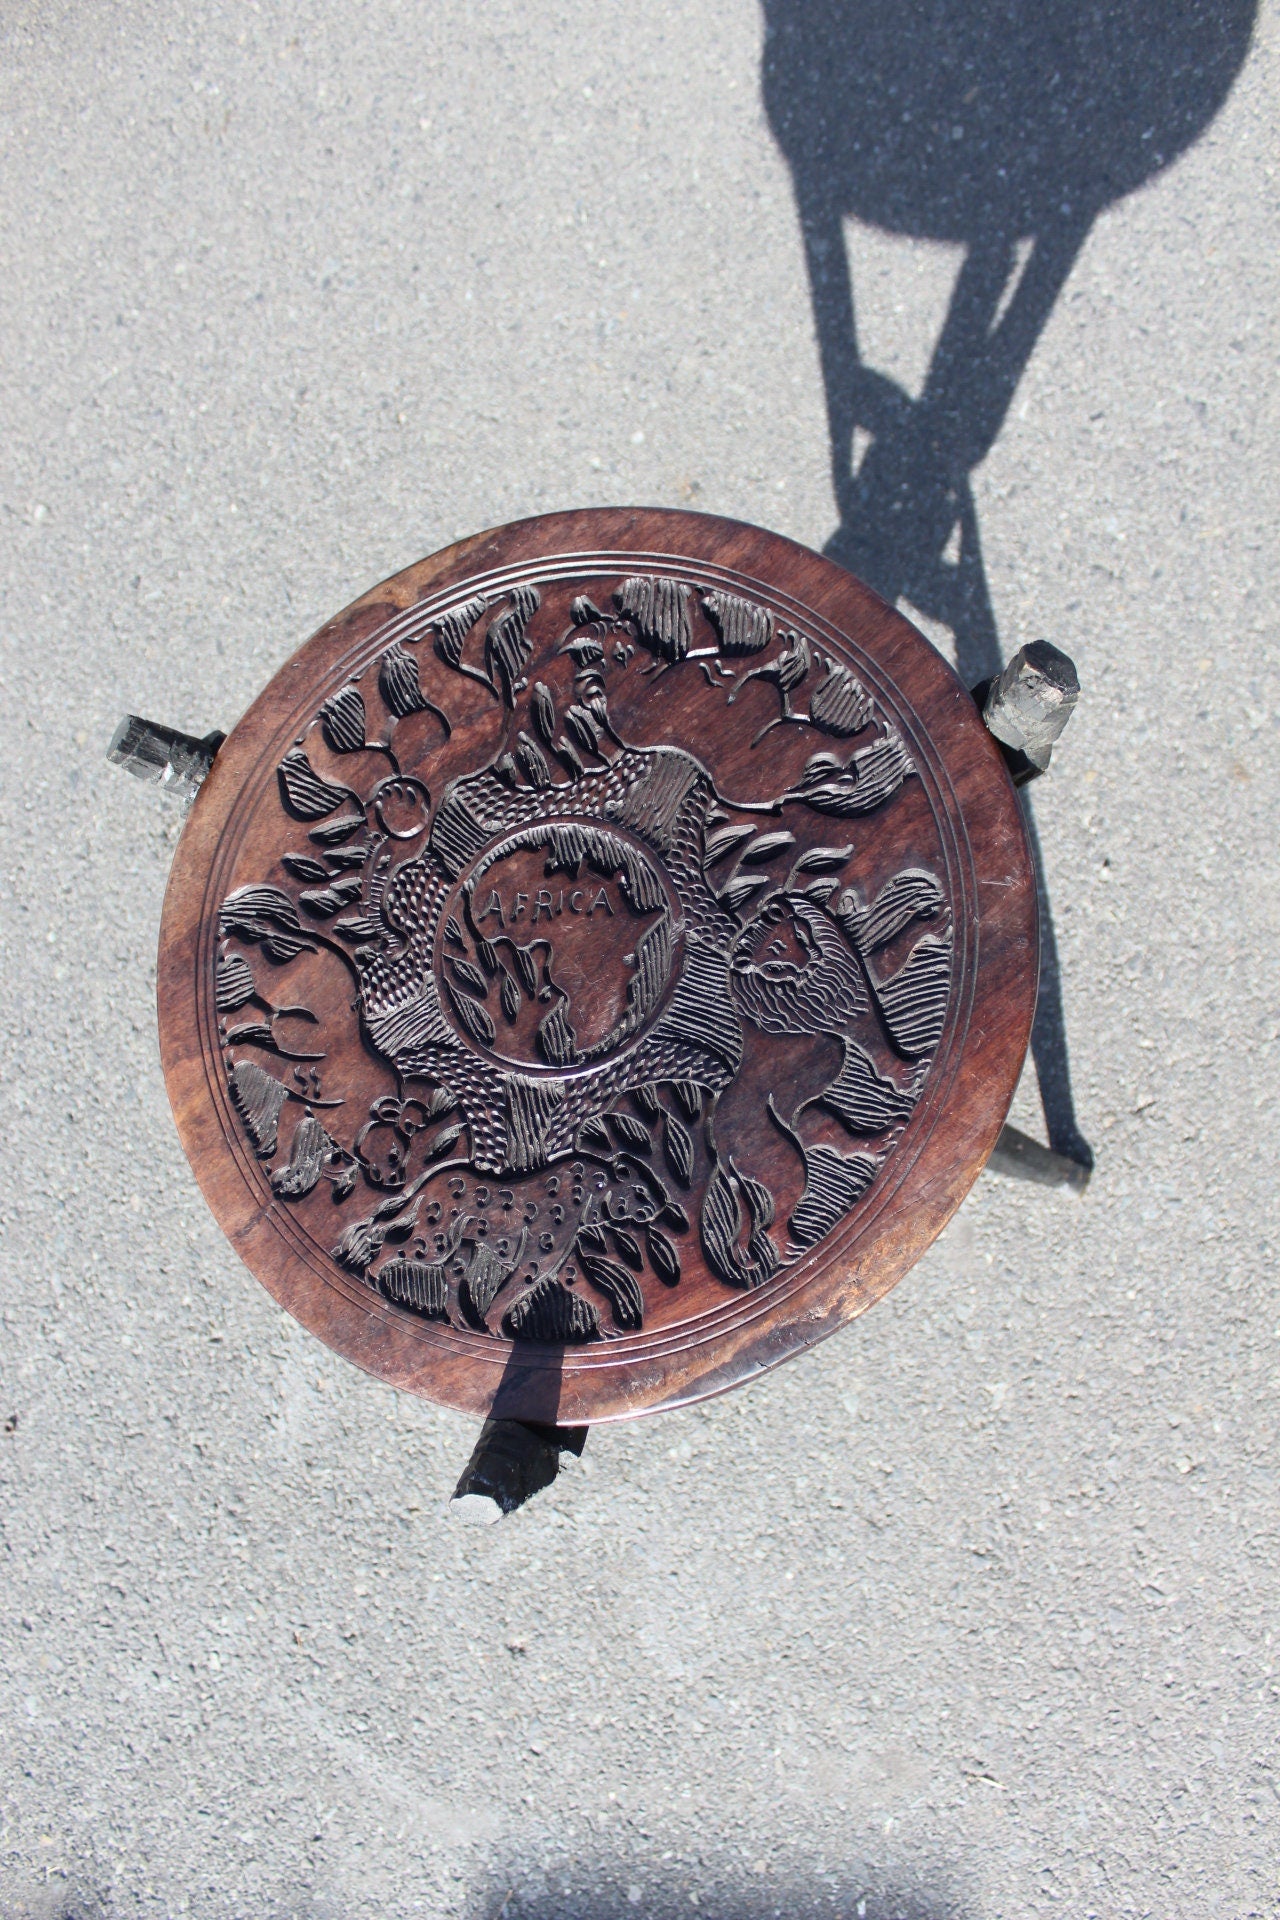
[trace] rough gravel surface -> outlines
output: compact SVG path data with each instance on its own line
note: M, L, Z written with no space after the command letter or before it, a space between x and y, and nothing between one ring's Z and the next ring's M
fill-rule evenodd
M1079 662L1081 708L1034 799L1054 904L1079 1124L1098 1161L1083 1200L984 1176L943 1240L882 1306L807 1358L704 1410L592 1433L584 1459L522 1514L488 1532L453 1525L441 1506L472 1441L467 1424L364 1379L286 1322L221 1241L176 1142L156 1057L152 957L178 819L101 757L126 708L199 731L230 724L295 645L369 584L468 531L560 505L635 501L706 507L822 545L835 527L819 359L791 182L760 103L761 18L750 0L685 0L669 6L312 0L76 6L13 0L0 27L0 383L3 1346L0 1350L0 1911L9 1920L613 1919L631 1913L737 1920L979 1920L1056 1914L1233 1920L1280 1914L1277 1177L1278 662L1276 9L1265 10L1239 81L1201 140L1093 224L974 487L1002 647L1047 634ZM957 269L956 247L851 229L864 353L915 394ZM1041 1128L1029 1078L1016 1111Z

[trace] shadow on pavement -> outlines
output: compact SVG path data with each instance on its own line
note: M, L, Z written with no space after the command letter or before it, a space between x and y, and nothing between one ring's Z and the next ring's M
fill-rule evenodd
M717 1889L713 1875L694 1868L681 1875L636 1873L628 1881L625 1869L610 1864L606 1886L591 1882L580 1870L570 1876L554 1872L555 1892L524 1891L517 1881L505 1889L496 1882L475 1908L474 1920L669 1920L823 1920L969 1920L972 1908L943 1886L934 1891L902 1880L878 1878L874 1886L836 1874L826 1886L807 1888L791 1879L762 1877L759 1889Z
M826 397L834 490L841 522L825 550L895 603L902 597L955 635L958 671L970 686L1000 671L1001 651L982 556L971 478L999 435L1019 379L1099 211L1164 168L1202 133L1225 98L1248 51L1257 0L793 0L765 0L763 95L770 124L791 169L807 260ZM950 305L918 400L862 360L844 221L849 216L892 233L960 244L965 248ZM1075 1123L1054 933L1034 822L1027 808L1042 907L1042 975L1032 1047L1051 1146L1089 1166L1093 1158ZM870 439L855 465L855 433Z

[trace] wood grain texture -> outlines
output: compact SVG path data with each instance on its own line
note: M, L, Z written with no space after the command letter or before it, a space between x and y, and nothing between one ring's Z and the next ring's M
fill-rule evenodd
M328 623L275 677L224 745L190 815L172 870L160 941L159 1008L165 1075L183 1142L214 1213L240 1255L280 1303L336 1350L391 1383L478 1415L573 1425L655 1411L726 1389L822 1338L887 1292L944 1226L985 1162L1005 1116L1027 1047L1038 975L1035 897L1020 811L998 749L952 670L909 623L836 565L768 532L706 516L642 509L554 514L480 535L405 570Z

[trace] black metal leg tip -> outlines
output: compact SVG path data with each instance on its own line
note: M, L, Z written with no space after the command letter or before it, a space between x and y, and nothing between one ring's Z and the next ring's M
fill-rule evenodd
M581 1456L588 1429L534 1425L510 1419L491 1419L485 1422L472 1454L448 1505L454 1518L466 1524L489 1525L516 1510L555 1480L563 1451Z
M202 785L226 736L217 730L199 739L135 715L126 715L119 722L105 752L110 762L189 805Z

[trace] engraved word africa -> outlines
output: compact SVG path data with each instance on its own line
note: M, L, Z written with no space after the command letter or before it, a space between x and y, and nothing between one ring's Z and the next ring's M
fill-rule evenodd
M897 862L865 891L852 876L917 774L903 741L851 669L753 599L640 573L593 585L594 599L548 583L460 599L427 619L398 616L368 669L326 699L279 763L280 839L276 864L222 902L215 993L230 1096L274 1192L344 1268L401 1310L475 1334L563 1345L635 1333L688 1272L692 1247L719 1288L760 1289L810 1253L863 1202L910 1121L946 1020L952 976L951 910L936 874ZM708 707L706 756L663 741L671 674ZM751 1164L758 1139L781 1140L794 1178L784 1207ZM735 778L716 781L716 741L732 739ZM757 1088L751 1066L776 1061Z

